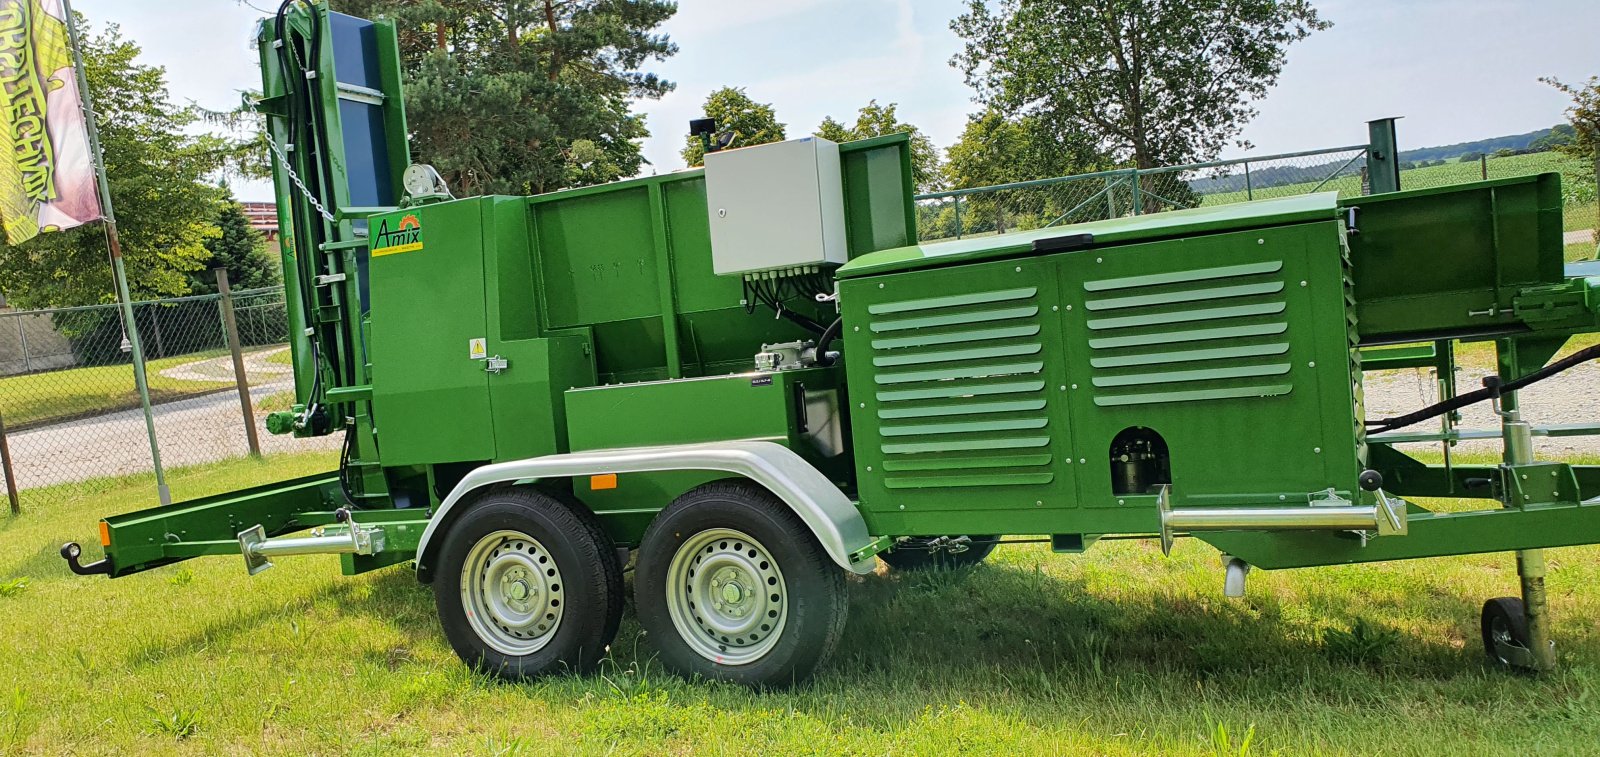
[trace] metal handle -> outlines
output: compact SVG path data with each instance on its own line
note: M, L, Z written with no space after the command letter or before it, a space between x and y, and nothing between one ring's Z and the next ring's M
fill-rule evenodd
M497 355L486 359L485 364L485 371L492 374L498 374L503 372L509 368L509 361Z

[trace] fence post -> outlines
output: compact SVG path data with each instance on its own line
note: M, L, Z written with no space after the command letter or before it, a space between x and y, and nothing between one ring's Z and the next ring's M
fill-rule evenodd
M1132 213L1137 216L1142 214L1141 175L1137 168L1131 170L1130 180Z
M1371 194L1394 192L1401 190L1396 130L1395 125L1397 118L1385 118L1368 122L1369 135L1368 165Z
M9 448L3 417L0 417L0 470L3 470L7 494L12 515L20 515L21 511L17 480L15 475Z
M215 270L224 325L233 365L250 454L255 457L261 457L260 444L255 424L247 377L245 370L232 297L225 267Z
M1480 167L1481 177L1484 181L1488 179L1487 162L1487 154L1480 154Z
M961 202L962 195L956 195L954 198L954 214L956 226L956 239L962 239L962 233Z
M20 344L23 360L24 373L31 373L31 365L26 334L26 330L23 316L19 316L15 318L18 325L18 331Z
M1244 168L1244 175L1247 193L1247 201L1253 201L1253 193L1252 178L1250 170L1250 164L1248 161L1243 164Z

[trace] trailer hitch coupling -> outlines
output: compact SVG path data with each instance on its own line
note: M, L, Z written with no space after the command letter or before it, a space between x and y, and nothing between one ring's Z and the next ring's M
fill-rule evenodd
M1163 553L1170 554L1174 532L1269 530L1331 530L1373 532L1379 535L1397 535L1406 533L1406 503L1402 500L1390 497L1380 489L1372 490L1376 503L1368 505L1353 504L1330 490L1306 505L1273 507L1212 507L1172 509L1170 505L1170 485L1162 485L1157 498L1160 520L1160 536Z
M110 559L103 559L85 566L80 563L81 551L80 545L74 542L69 542L61 547L60 554L67 563L70 570L75 574L80 576L101 575L110 575L112 568Z
M383 550L385 541L382 527L364 527L354 522L348 509L342 508L336 514L337 520L346 525L314 529L310 536L268 539L262 525L257 525L238 534L238 539L248 572L252 577L274 566L270 556L320 554L339 554L372 555Z

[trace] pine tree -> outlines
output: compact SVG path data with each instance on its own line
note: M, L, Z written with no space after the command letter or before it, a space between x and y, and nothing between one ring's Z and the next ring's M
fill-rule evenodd
M211 255L203 270L192 275L192 287L194 291L208 293L217 292L214 269L226 268L231 289L238 290L275 286L281 282L280 274L267 252L262 234L254 229L242 205L229 197L223 204L216 221L222 235L205 243Z

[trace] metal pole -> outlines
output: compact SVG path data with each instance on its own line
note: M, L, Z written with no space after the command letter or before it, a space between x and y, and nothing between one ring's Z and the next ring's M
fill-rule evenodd
M19 339L23 358L24 368L24 373L31 373L31 360L30 360L24 320L24 316L17 316L15 319L18 325Z
M1132 213L1135 217L1142 214L1141 175L1138 169L1134 169L1130 176L1130 182Z
M171 497L162 465L147 383L145 359L131 303L131 297L120 245L112 200L106 175L103 152L99 138L92 98L87 84L75 18L69 0L62 0L86 124L86 128L97 171L103 220L121 312L131 347L135 382L143 411L160 503L171 504Z
M1480 170L1482 180L1488 180L1487 161L1487 154L1480 154Z
M1249 162L1245 162L1243 165L1244 169L1244 175L1247 193L1247 200L1253 200L1253 188Z
M1516 561L1529 637L1531 658L1536 669L1542 671L1554 670L1556 663L1554 648L1550 635L1546 585L1546 561L1542 548L1516 551ZM1521 418L1515 391L1500 396L1505 465L1527 465L1533 463L1531 424ZM1496 342L1501 380L1514 380L1522 375L1513 340L1503 339Z
M956 226L956 239L962 239L961 198L959 195L954 198L954 214Z
M0 468L3 472L12 515L21 515L20 500L18 491L19 487L17 482L10 453L3 417L0 417Z
M261 457L260 444L254 418L247 377L243 360L234 306L226 269L218 267L215 271L220 299L221 311L234 371L250 455L254 457Z

